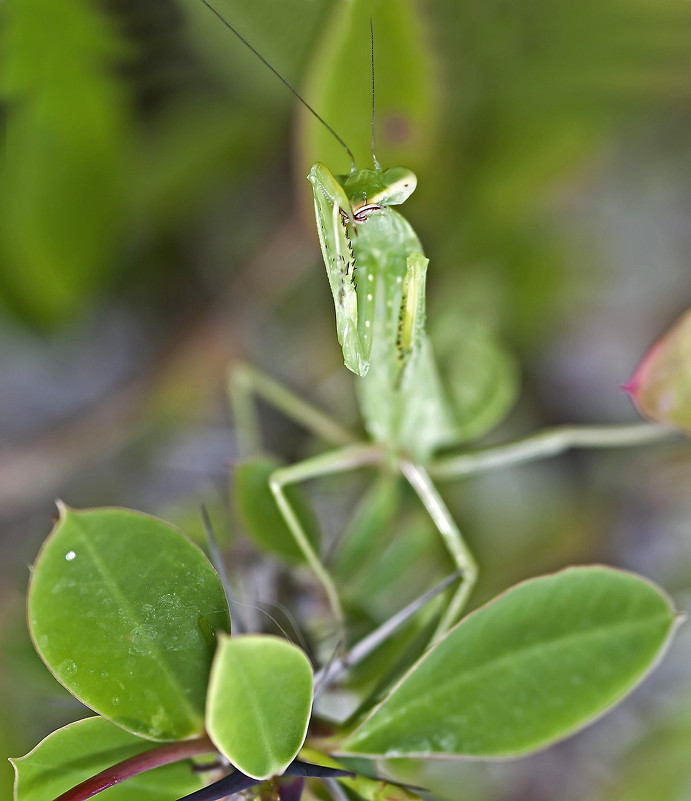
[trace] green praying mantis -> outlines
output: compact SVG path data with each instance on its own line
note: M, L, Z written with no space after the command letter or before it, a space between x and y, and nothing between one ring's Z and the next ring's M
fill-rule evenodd
M565 426L547 429L495 447L448 453L467 439L467 432L439 372L426 329L425 295L428 261L413 227L395 207L402 205L416 188L417 177L405 167L382 169L374 154L374 44L372 48L372 168L358 169L349 147L307 102L212 6L208 7L271 69L345 149L353 164L349 175L335 175L320 161L310 171L318 235L335 308L336 330L346 367L356 375L357 395L368 440L361 440L320 410L254 367L245 364L232 368L229 389L237 426L238 449L242 457L256 451L259 439L254 397L259 397L333 447L325 453L273 471L268 480L271 493L292 538L322 586L339 630L346 624L337 584L311 540L288 492L290 487L316 478L373 466L397 473L410 484L442 538L460 578L436 628L437 639L459 619L476 583L478 568L460 530L434 483L554 455L571 448L633 446L667 437L667 430L647 424L604 426Z

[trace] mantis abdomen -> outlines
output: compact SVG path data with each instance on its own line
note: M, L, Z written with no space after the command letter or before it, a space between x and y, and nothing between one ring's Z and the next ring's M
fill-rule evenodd
M368 372L357 383L357 391L366 428L371 437L398 453L425 462L437 447L453 442L455 429L442 389L425 326L425 286L428 261L410 224L396 211L386 207L371 214L351 238L354 256L359 325L372 333Z

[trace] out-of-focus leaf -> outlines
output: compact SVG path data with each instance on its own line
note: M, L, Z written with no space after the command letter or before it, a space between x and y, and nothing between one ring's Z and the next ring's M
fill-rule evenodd
M433 152L439 100L433 73L430 46L424 30L424 21L411 0L392 2L358 0L332 4L331 16L318 41L303 90L308 101L351 149L361 170L372 165L371 139L372 89L370 36L370 17L373 23L375 56L376 96L376 136L375 149L384 167L403 165L415 170L421 170ZM334 172L347 173L350 169L349 157L330 133L306 111L300 110L300 170L306 175L313 161L323 161Z
M217 630L230 631L228 611L220 579L202 552L172 526L149 516L123 509L72 510L60 505L60 519L43 546L32 572L28 601L29 628L37 650L57 679L84 703L128 731L153 740L185 739L203 732L206 691Z
M296 562L304 561L304 557L277 506L276 501L269 487L269 479L273 472L280 467L280 462L270 457L260 457L240 464L235 470L234 493L235 505L243 527L249 538L259 547L286 560ZM318 520L295 486L290 486L285 489L285 494L303 525L308 540L318 549L320 536Z
M306 60L310 58L313 48L331 4L328 0L283 0L279 8L273 0L254 0L250 3L240 0L208 0L210 6L242 35L251 46L264 57L279 74L293 85L297 85ZM249 101L259 105L265 104L269 95L285 107L290 107L294 101L293 95L247 46L234 36L221 22L216 15L199 0L180 0L186 13L193 22L193 30L214 68L235 77L241 74L243 91Z
M68 725L52 733L25 756L11 760L16 770L15 801L52 801L63 793L101 771L122 761L151 749L151 743L125 731L102 717L92 717ZM167 801L182 794L187 794L203 786L201 774L193 772L191 762L185 761L160 767L135 776L99 794L98 798L104 801Z
M345 583L359 573L376 559L375 554L381 554L382 541L386 539L397 510L401 496L400 490L401 484L400 477L381 471L374 479L355 511L340 539L333 562L332 571L339 583Z
M115 263L117 235L121 233L124 205L122 191L128 145L128 106L116 76L116 61L124 57L124 44L100 7L86 0L65 0L57 5L49 0L8 0L3 7L3 41L0 66L0 94L8 106L6 141L0 160L0 260L0 301L31 322L45 328L63 322L84 306Z
M517 397L519 387L517 365L487 325L469 318L451 320L447 317L445 326L437 328L435 339L445 385L448 389L459 434L459 442L480 437L499 424L510 410Z
M640 413L655 422L673 425L691 433L691 310L682 316L647 353L631 379L623 388L628 392Z
M676 617L667 598L652 584L632 574L601 567L570 568L559 573L524 582L466 618L420 660L383 701L341 745L341 752L392 757L447 755L494 757L516 756L538 750L584 726L627 694L657 662L669 641Z
M303 651L285 640L271 636L246 635L233 637L221 637L212 668L207 703L207 730L216 747L242 772L257 779L264 779L283 772L296 756L304 741L311 712L313 676L310 663Z

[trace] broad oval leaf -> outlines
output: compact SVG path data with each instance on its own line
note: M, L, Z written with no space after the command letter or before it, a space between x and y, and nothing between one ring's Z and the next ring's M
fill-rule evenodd
M652 421L674 425L691 433L691 311L687 311L675 324L647 353L631 379L623 388L628 392L640 413Z
M303 651L285 640L268 635L246 635L233 637L221 637L212 668L207 703L207 731L213 742L237 769L254 778L263 779L282 773L298 753L305 739L311 711L313 676L311 665Z
M230 630L228 612L221 581L201 550L166 522L133 511L111 508L76 511L60 505L60 519L42 548L33 569L28 596L28 616L30 632L38 653L59 681L82 702L131 733L155 740L186 739L202 733L206 688L215 645L215 630Z
M269 486L269 480L273 472L282 466L279 461L270 457L260 457L243 462L236 468L234 486L234 499L239 518L248 537L259 547L290 562L304 562L304 556L280 512ZM319 527L316 517L295 486L289 486L284 489L287 497L303 526L308 539L318 552L320 536Z
M11 760L15 770L15 801L52 801L68 790L109 767L152 748L152 743L126 732L102 717L91 717L68 725L50 734L25 756ZM192 792L204 785L200 774L193 772L189 760L160 767L130 778L98 795L104 801L167 801L174 797Z
M667 598L652 583L628 573L597 566L573 568L521 583L463 620L410 670L390 694L339 747L340 752L392 757L451 755L482 757L515 757L543 748L588 723L628 693L658 661L669 639L676 618Z

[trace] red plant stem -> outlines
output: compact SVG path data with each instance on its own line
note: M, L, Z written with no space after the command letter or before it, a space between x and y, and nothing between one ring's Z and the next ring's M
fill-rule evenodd
M55 801L85 801L104 790L129 778L157 767L217 750L207 736L203 737L193 740L170 743L157 747L136 755L106 769L75 786L58 797Z

